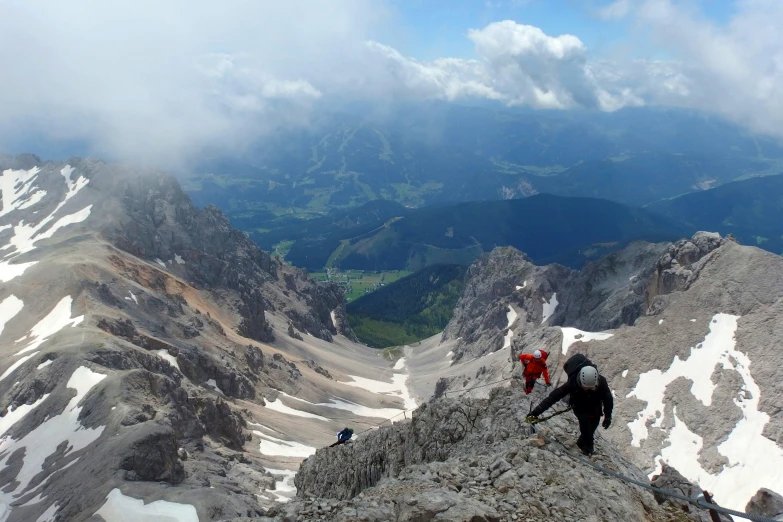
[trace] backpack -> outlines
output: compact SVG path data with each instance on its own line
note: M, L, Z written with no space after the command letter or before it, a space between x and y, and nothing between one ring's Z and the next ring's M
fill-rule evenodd
M571 356L564 364L563 368L568 377L569 381L574 381L578 374L579 370L586 366L591 366L597 368L597 366L584 355L578 353Z

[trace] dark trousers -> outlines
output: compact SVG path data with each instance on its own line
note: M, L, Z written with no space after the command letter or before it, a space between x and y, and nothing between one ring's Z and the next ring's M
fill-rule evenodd
M537 378L526 377L525 388L525 394L529 394L533 391L535 384Z
M347 441L341 439L339 440L333 444L328 447L332 447L343 444Z
M579 422L580 432L580 436L577 441L577 445L582 452L588 454L592 454L594 450L594 434L600 423L601 417L582 412L575 413Z

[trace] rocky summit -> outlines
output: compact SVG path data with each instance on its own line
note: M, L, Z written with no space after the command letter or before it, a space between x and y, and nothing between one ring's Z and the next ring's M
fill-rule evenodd
M24 155L0 160L0 522L121 521L185 522L227 520L463 520L472 522L503 520L708 520L706 512L619 479L612 473L691 498L706 488L721 506L776 517L783 480L783 366L778 363L783 309L783 259L706 231L675 243L633 243L576 271L559 265L537 266L514 248L498 248L475 261L467 272L463 293L446 331L418 344L381 352L359 344L349 326L339 286L321 283L261 250L213 207L195 208L174 178L158 171L76 158L59 164ZM587 353L608 381L615 397L614 423L598 437L597 454L589 460L573 453L577 426L570 412L546 421L533 432L524 417L548 392L540 387L528 396L520 389L518 354L546 349L553 382L563 382L562 364L571 353ZM328 448L346 425L356 431L351 444Z
M783 258L712 233L702 232L672 244L635 243L577 271L554 265L535 267L522 252L502 247L476 261L469 270L463 295L443 335L426 341L410 356L409 364L421 371L411 379L419 393L433 392L437 396L487 396L494 387L514 385L521 374L518 355L540 349L551 353L548 362L554 383L563 382L562 363L575 352L586 354L606 377L615 397L614 423L604 437L651 478L668 465L678 470L687 480L714 493L717 502L740 512L760 489L783 490L783 411L781 407L783 368L778 364L783 308Z
M274 511L270 521L331 520L396 521L453 520L479 522L513 521L599 521L603 520L710 521L709 515L688 505L681 505L601 473L573 456L577 426L572 417L563 415L531 434L524 422L531 399L518 389L494 389L487 399L442 399L420 407L409 422L369 433L354 444L320 450L302 464L295 481L300 495L296 500ZM641 482L648 478L607 441L600 439L598 455L591 462ZM681 490L696 487L686 482L677 484ZM664 479L678 472L667 468Z

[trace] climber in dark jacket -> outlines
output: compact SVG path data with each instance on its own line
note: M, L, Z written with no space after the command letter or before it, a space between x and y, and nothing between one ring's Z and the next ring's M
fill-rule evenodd
M350 440L353 434L353 430L345 426L345 428L337 434L338 440L333 444L329 446L332 447L339 445L344 444L349 440Z
M583 354L576 354L569 359L564 366L569 377L567 382L554 390L535 408L530 413L529 420L534 420L553 405L567 396L570 396L569 402L572 409L579 422L580 434L577 445L585 455L591 455L594 451L594 433L598 427L602 415L604 416L603 427L607 430L611 424L613 405L613 399L611 391L605 378L599 374L596 367ZM569 372L569 366L576 368Z

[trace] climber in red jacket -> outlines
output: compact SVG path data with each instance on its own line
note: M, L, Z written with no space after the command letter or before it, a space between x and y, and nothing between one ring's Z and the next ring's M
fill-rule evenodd
M525 393L530 394L534 387L535 381L543 374L547 388L551 385L550 379L546 362L549 354L542 350L536 350L531 354L520 354L519 358L524 368L525 388Z

